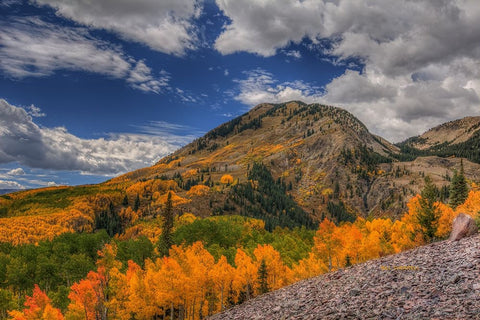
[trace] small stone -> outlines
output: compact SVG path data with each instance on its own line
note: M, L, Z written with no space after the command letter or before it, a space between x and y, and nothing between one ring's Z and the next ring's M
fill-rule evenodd
M451 284L455 284L459 282L461 278L459 275L454 275L456 276L453 276L450 282Z
M352 289L350 292L350 296L358 296L360 293L360 291L356 289Z
M279 312L281 310L281 306L278 306L274 308L271 310L275 313Z

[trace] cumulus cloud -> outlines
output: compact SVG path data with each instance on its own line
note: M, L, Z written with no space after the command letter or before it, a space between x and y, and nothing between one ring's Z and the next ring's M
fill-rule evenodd
M4 180L0 180L0 189L18 189L25 189L25 186L24 186L19 183L15 181Z
M152 49L169 54L182 55L186 49L194 49L198 40L194 21L202 13L202 0L137 0L133 1L129 0L103 1L77 0L72 1L60 0L33 0L36 4L47 5L55 9L57 14L87 26L114 32L124 39L144 44Z
M6 100L0 100L0 163L6 163L15 162L33 168L80 171L87 174L108 175L118 174L151 165L162 157L172 152L182 145L192 140L193 136L181 136L175 126L168 127L165 122L162 130L162 123L156 123L157 130L141 134L129 134L125 133L111 134L107 138L93 139L82 139L68 132L66 128L46 128L38 126L27 112L22 108L11 105Z
M105 42L93 38L85 28L72 28L55 25L34 17L19 17L1 20L0 25L0 68L6 74L16 78L49 76L58 70L77 70L101 74L112 78L123 79L132 87L147 92L159 93L161 89L167 87L169 78L165 71L156 77L143 60L136 60L122 52L121 48L113 46ZM41 116L34 108L29 110L33 116Z
M7 172L7 175L16 176L21 175L25 175L25 171L21 168L16 168L14 169L13 169Z
M293 100L299 100L310 103L317 102L321 99L320 88L301 81L289 82L285 82L281 83L275 79L274 75L262 69L257 69L243 73L247 76L245 79L239 79L235 80L238 84L239 90L235 95L234 99L241 102L246 105L252 107L260 103L268 102L275 103Z
M245 0L217 0L216 3L225 16L229 18L231 22L225 26L223 31L215 42L215 48L223 54L228 54L240 51L244 51L266 56L271 56L275 54L277 49L282 48L293 42L299 42L306 37L316 38L316 34L323 29L322 16L324 5L322 1L310 0L299 1L283 0L267 0L263 1Z
M290 1L216 0L219 7L230 20L215 43L216 49L224 54L240 51L252 52L264 56L271 56L291 43L298 43L307 37L313 43L311 47L321 51L325 58L338 64L345 63L347 69L344 74L327 84L321 100L350 110L365 123L373 132L396 141L418 134L432 126L461 117L479 113L480 91L480 4L474 0L450 1L446 0L432 1L365 0L361 1L326 1L318 0ZM251 90L255 97L272 98L273 83L267 83L264 91ZM349 58L362 64L361 72L349 69ZM243 92L241 101L248 102L247 93ZM254 90L260 86L251 86Z

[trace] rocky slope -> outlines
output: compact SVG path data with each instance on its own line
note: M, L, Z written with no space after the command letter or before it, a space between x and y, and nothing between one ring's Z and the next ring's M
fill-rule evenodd
M261 104L242 116L220 126L161 161L155 166L130 173L113 181L135 181L165 177L169 179L193 169L201 173L195 176L203 181L209 180L216 184L224 174L229 174L240 184L247 182L249 169L255 161L265 163L274 178L289 187L285 190L305 212L317 220L327 217L336 220L335 214L346 217L355 215L370 216L386 215L394 218L406 211L406 201L422 189L424 176L429 174L439 187L448 185L454 169L459 169L460 163L455 159L444 159L432 157L414 157L407 162L400 162L403 156L398 148L387 141L370 133L362 123L347 111L334 107L293 101L281 104ZM237 195L231 192L230 188L214 187L208 197L196 198L181 209L202 216L209 216L213 210L217 214L239 213L242 209L235 202ZM480 172L480 165L465 162L465 166L473 169L466 171L467 178L474 179L470 172Z
M467 141L472 138L477 131L480 130L480 117L467 117L457 120L448 122L433 128L421 135L411 143L411 146L420 150L427 150L444 143L451 145L462 143Z
M75 209L75 203L92 202L89 198L102 193L107 195L117 211L121 211L123 199L127 196L129 205L134 208L138 198L138 208L146 218L153 215L168 191L174 191L178 197L178 212L188 212L200 216L242 214L267 220L267 226L273 228L277 225L290 227L304 225L305 217L316 223L326 217L337 222L354 220L356 216L371 217L388 216L394 219L405 212L408 200L422 189L424 177L428 174L437 186L447 189L454 170L460 168L460 155L475 161L464 161L466 178L478 182L480 169L480 125L479 118L468 118L441 126L421 138L410 140L398 146L370 133L364 124L347 111L336 107L292 101L280 104L261 104L243 115L223 124L150 167L134 171L95 186L77 187L66 190L59 188L22 192L8 196L0 196L0 217L53 213L52 203L59 212ZM418 141L435 139L428 143L436 147L420 151ZM253 163L262 163L264 167L257 175L251 175ZM199 193L191 192L191 188L197 185L209 186ZM270 211L272 203L283 203L276 211ZM222 182L223 175L231 176L232 182ZM277 223L288 215L289 222ZM439 138L446 140L437 145Z
M435 155L443 157L449 157L453 156L466 158L475 163L480 163L480 117L467 117L446 123L433 128L419 136L410 138L403 142L398 144L401 150L403 159L410 158L412 159L419 156Z
M398 254L385 257L297 283L274 292L263 295L211 318L216 319L480 319L480 234L454 242L444 241L435 243Z

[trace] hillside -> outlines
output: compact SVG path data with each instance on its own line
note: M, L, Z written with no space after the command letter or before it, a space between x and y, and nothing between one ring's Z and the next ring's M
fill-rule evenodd
M368 192L370 181L369 175L376 175L376 164L392 161L391 154L397 152L397 147L370 134L364 125L352 115L344 110L328 106L316 105L308 105L298 102L293 102L277 105L263 104L256 107L246 114L218 127L170 156L163 159L148 171L137 171L112 181L128 181L161 177L171 179L195 170L199 173L185 179L175 180L183 190L188 191L192 184L210 182L214 185L226 174L232 175L235 184L243 185L251 178L248 174L254 162L264 163L274 179L285 193L292 195L296 203L316 220L320 219L322 214L327 214L328 201L345 214L355 212L369 212L363 200ZM184 209L201 216L209 215L211 211L221 213L232 211L243 211L238 202L245 202L238 195L238 188L212 188L218 191L211 195L211 206L199 205L195 199ZM345 206L338 204L344 198ZM223 209L225 202L230 203Z
M457 156L466 158L473 162L480 163L480 117L467 117L460 119L445 123L431 129L419 136L410 138L398 145L406 157L413 157L429 155L437 155L443 157Z
M387 216L395 219L407 210L406 203L422 189L424 176L430 175L437 186L442 189L443 201L448 197L448 185L455 169L460 167L460 158L441 158L424 150L414 149L403 143L398 147L381 138L371 134L363 124L350 113L340 108L316 104L309 105L294 101L281 104L261 104L245 114L216 128L150 167L134 171L100 184L74 187L55 187L23 191L0 196L0 229L12 230L11 217L17 217L14 225L22 230L29 229L28 242L34 242L48 235L49 239L67 230L73 231L92 230L103 226L98 221L116 220L112 234L121 233L140 222L155 218L162 209L168 192L172 192L176 214L191 213L201 218L216 215L241 215L264 220L269 231L277 226L286 227L305 226L313 228L326 217L336 222L354 221L357 216L366 218ZM470 181L479 181L480 164L464 160L465 174ZM453 134L440 136L446 138L455 136L454 141L466 143L475 138L476 132L470 138ZM474 118L470 118L459 130L474 132ZM17 238L14 233L6 233L4 241L28 241ZM449 129L460 126L451 123L444 126ZM463 149L454 151L461 155ZM102 215L110 219L99 219Z
M457 242L442 241L397 254L370 261L311 279L302 281L276 291L265 294L220 314L215 315L209 319L322 319L362 318L401 319L478 319L480 307L480 281L478 274L480 267L480 234Z
M253 204L237 193L248 180L258 180L248 175L254 162L262 162L280 187L280 192L292 196L298 206L308 215L317 221L326 216L336 221L353 220L357 214L364 217L385 215L396 218L405 210L408 199L419 192L423 186L424 175L431 175L435 183L440 187L449 185L449 179L460 165L458 160L427 157L409 157L401 153L400 149L383 139L371 134L359 120L343 109L315 104L309 105L299 102L280 104L261 104L246 114L220 126L151 167L127 174L117 179L113 179L111 183L159 178L174 179L183 191L178 194L183 197L193 184L210 184L211 188L207 197L198 197L183 206L183 210L201 216L208 216L212 212L219 214L258 212L254 217L265 217L265 211L252 208ZM467 177L474 180L480 165L465 162ZM218 184L224 174L231 175L238 187L232 188ZM396 161L408 157L407 162ZM190 175L186 180L183 175Z

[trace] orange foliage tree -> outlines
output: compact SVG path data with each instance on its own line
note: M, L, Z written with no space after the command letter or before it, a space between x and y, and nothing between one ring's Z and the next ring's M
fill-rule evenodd
M34 287L33 293L31 297L27 296L26 299L25 305L27 308L22 311L11 311L9 314L12 320L63 320L64 318L60 310L55 308L51 305L51 301L45 293L36 285Z
M231 184L235 181L234 180L233 176L229 174L226 174L221 177L220 182L223 184Z

